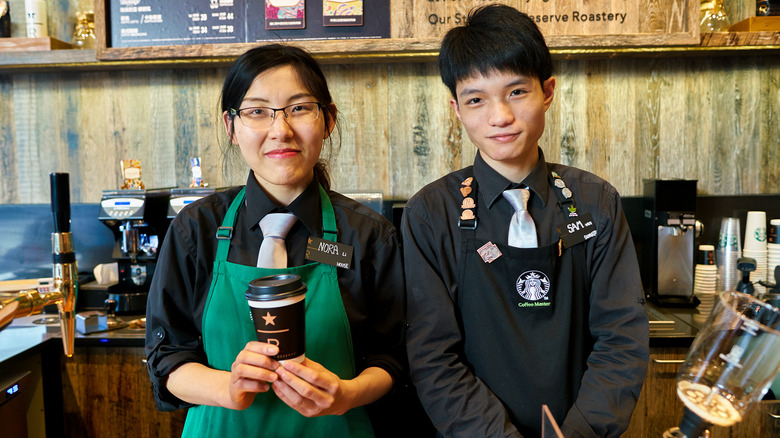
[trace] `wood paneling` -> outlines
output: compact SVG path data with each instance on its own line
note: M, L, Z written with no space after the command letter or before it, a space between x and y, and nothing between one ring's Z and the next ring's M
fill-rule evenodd
M546 132L539 142L549 159L587 169L611 181L623 195L640 195L644 178L674 178L699 179L699 193L720 195L774 193L780 192L780 56L724 56L564 60L555 62L556 94L547 116ZM128 157L141 159L146 187L186 186L190 180L189 156L201 155L205 180L215 187L243 183L247 173L243 164L223 169L221 148L225 138L217 104L225 68L87 72L19 73L0 75L0 203L49 203L48 172L70 172L73 202L98 202L103 189L117 189L121 183L119 161ZM341 146L331 161L335 189L381 190L388 197L408 198L428 182L472 162L475 150L449 105L449 91L441 83L435 62L415 63L331 64L323 66L341 115L340 136Z
M80 347L72 358L62 358L62 386L64 426L64 436L75 437L180 437L186 411L164 412L157 411L154 403L151 384L143 361L143 348L117 347Z

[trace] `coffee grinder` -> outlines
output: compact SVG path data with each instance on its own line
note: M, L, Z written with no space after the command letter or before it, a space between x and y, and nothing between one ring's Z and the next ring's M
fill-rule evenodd
M113 259L118 263L118 282L108 285L89 284L85 285L92 294L86 299L82 308L102 308L115 305L117 314L135 314L145 312L148 291L155 270L158 253L169 224L168 213L170 189L160 189L150 190L135 189L131 190L103 190L98 219L104 223L114 234L116 242L113 252Z
M701 231L701 224L696 222L696 180L645 180L644 185L644 194L643 243L640 253L640 268L643 285L647 298L661 306L682 307L695 307L700 302L693 293L694 253L696 233Z

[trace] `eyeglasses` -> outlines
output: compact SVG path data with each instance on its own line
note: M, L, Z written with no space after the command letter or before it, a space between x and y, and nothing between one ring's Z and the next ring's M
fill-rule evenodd
M318 118L322 104L317 102L301 102L289 105L282 108L258 107L250 107L239 109L230 109L230 115L239 117L243 125L249 128L262 129L268 128L273 124L277 110L283 113L287 122L291 124L306 124L314 122Z

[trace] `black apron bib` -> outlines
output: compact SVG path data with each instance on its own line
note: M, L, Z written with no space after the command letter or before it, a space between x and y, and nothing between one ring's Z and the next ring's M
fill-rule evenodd
M541 406L547 403L556 421L562 422L576 398L589 354L594 344L588 328L589 285L584 243L563 249L558 242L538 248L516 248L503 244L495 244L502 255L489 263L484 262L477 250L488 243L474 238L475 230L464 227L462 231L462 270L457 304L463 324L465 356L475 375L486 384L505 406L513 423L523 435L541 436ZM476 183L473 195L476 199Z

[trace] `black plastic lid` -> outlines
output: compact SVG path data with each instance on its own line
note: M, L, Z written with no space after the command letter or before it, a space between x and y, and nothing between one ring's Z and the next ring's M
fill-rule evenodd
M249 284L245 296L248 300L265 301L283 299L292 297L303 294L307 291L306 284L302 282L300 276L293 274L279 274L259 278L252 280Z

